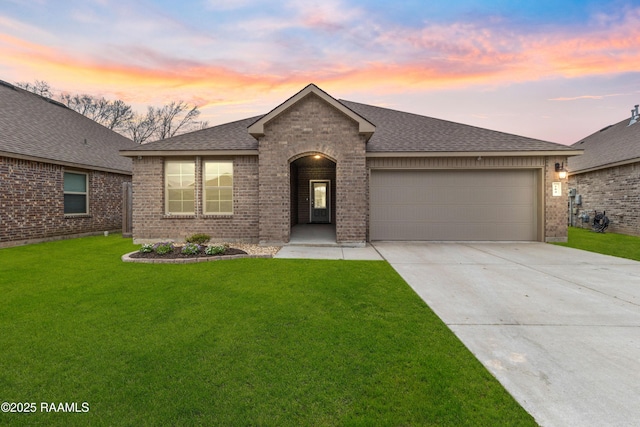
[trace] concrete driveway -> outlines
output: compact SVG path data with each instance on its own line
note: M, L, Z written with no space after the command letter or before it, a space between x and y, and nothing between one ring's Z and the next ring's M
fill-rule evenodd
M409 284L530 414L543 426L613 426L640 425L640 263L542 243L425 243L379 242L373 245Z

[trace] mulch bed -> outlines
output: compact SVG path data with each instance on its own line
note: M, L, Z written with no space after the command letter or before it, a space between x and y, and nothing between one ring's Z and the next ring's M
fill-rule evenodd
M146 253L137 252L129 255L130 258L143 259L179 259L202 258L207 258L222 257L226 256L248 254L244 251L239 249L234 248L230 248L226 249L224 254L212 255L207 255L202 251L197 254L181 254L181 247L176 247L172 252L162 255L160 255L154 252Z

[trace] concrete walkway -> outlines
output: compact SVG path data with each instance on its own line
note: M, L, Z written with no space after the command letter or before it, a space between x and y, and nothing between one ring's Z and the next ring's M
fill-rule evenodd
M534 418L541 426L640 426L640 263L542 243L416 243L378 242L373 245L461 340Z
M290 245L282 247L274 257L275 258L319 259L331 259L360 260L384 260L372 245L368 245L365 247L341 247L333 245L333 246Z

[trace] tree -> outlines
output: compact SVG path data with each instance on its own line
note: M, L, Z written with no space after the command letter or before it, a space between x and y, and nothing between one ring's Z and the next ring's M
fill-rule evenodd
M50 86L46 81L35 80L35 83L21 82L16 82L15 85L16 86L29 91L38 95L50 98L52 98L52 94Z
M104 97L98 98L88 94L75 95L64 93L60 95L60 101L70 108L101 124L110 129L122 132L128 128L128 123L133 117L133 112L132 107L120 100L112 101L106 100Z
M157 122L157 126L156 133L157 139L164 139L175 136L179 131L187 132L197 125L196 119L200 114L197 106L191 107L183 101L174 101L155 111Z
M160 108L149 106L144 114L134 112L131 106L120 100L110 101L103 97L99 98L88 94L79 94L61 93L57 99L69 108L127 137L140 144L156 140L169 138L179 134L204 128L208 126L208 122L195 120L201 115L197 106L193 106L183 101L173 101ZM35 80L35 83L16 83L16 85L39 95L51 98L56 98L47 82Z
M136 114L128 121L126 131L125 129L125 134L136 143L140 144L144 143L155 134L157 127L157 116L153 107L148 107L147 114Z

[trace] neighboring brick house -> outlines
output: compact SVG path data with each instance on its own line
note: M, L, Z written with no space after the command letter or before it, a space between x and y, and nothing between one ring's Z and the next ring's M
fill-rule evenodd
M116 230L122 228L123 183L131 181L131 160L119 155L119 150L135 148L137 144L57 102L40 96L0 81L0 248L28 243Z
M584 150L584 155L569 158L569 187L575 190L576 196L570 196L570 222L578 227L591 228L595 211L604 212L611 222L607 231L640 236L640 123L640 116L637 104L631 112L631 117L601 130L575 143L572 147Z
M170 239L180 240L193 233L207 233L217 240L258 242L263 244L288 242L294 225L311 223L329 223L335 226L337 245L361 245L370 240L494 240L565 241L567 237L566 200L557 190L567 183L558 179L554 165L582 152L571 147L358 103L338 100L311 84L267 114L143 145L121 153L133 159L133 235L136 242Z

